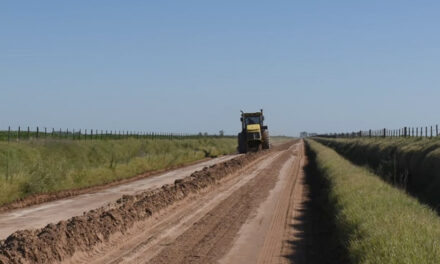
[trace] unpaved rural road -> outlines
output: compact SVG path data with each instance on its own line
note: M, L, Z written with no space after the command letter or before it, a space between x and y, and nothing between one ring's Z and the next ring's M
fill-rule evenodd
M150 217L136 223L127 231L114 234L107 240L84 251L79 251L65 260L61 263L241 263L305 263L301 253L301 246L295 246L302 238L301 231L294 229L302 214L305 201L305 188L303 168L305 162L304 145L303 141L294 141L271 150L253 160L243 167L231 173L217 182L155 213ZM63 220L87 210L94 209L118 198L123 194L131 194L150 188L156 188L161 185L189 175L193 171L207 165L221 162L234 157L222 157L208 162L173 171L165 174L133 182L103 191L0 214L0 230L3 237L18 228L40 227L47 223Z
M238 155L228 155L206 161L150 177L131 182L106 189L96 192L81 195L42 204L0 213L0 239L4 239L13 232L21 229L40 228L50 223L55 223L62 220L65 220L74 216L80 215L84 212L103 206L118 199L123 195L132 195L150 189L161 187L162 185L171 183L175 180L188 176L195 171L200 170L207 166L225 161L235 157Z
M292 248L287 241L294 241L296 233L291 227L302 201L302 165L304 161L304 147L302 142L298 142L287 149L272 152L258 159L243 169L227 177L218 185L202 193L173 205L154 217L138 225L127 234L114 237L111 241L86 253L77 254L66 263L229 263L291 263L287 256L292 255Z

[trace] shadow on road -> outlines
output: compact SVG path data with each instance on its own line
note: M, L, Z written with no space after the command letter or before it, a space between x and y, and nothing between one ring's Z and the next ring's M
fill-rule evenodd
M288 243L291 254L284 256L292 263L298 264L311 263L348 263L346 251L344 247L340 241L342 241L338 236L334 219L334 210L328 199L328 182L317 172L314 154L306 147L306 152L308 159L308 163L305 167L304 188L304 192L305 198L303 203L297 208L293 225L291 225L295 235Z

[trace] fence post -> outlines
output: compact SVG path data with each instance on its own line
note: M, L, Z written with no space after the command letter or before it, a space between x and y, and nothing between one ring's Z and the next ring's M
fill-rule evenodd
M48 137L47 136L47 128L45 126L44 130L44 132L45 130L44 135L45 133L44 138Z
M38 140L39 136L39 128L37 125L36 137Z
M30 128L28 125L27 130L27 138L29 141L30 137Z
M384 128L383 131L383 137L386 137L386 128Z
M20 133L21 129L19 125L18 130L17 140L20 140Z
M433 136L433 128L434 127L430 126L430 138L434 137Z
M438 137L438 125L436 125L436 137Z
M369 137L370 139L372 135L371 130L372 129L369 129Z
M425 137L428 137L428 128L426 125L425 130Z

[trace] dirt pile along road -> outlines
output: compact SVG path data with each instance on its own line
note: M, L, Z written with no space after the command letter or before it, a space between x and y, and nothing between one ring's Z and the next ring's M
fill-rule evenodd
M18 209L5 211L0 211L0 239L4 239L15 231L20 230L34 228L41 228L50 223L56 223L59 221L66 220L72 217L82 215L83 212L95 209L116 201L124 195L134 195L150 189L158 188L165 184L173 183L177 179L183 178L188 176L192 173L214 164L220 163L233 158L238 155L228 155L188 166L178 169L171 170L167 172L153 175L140 175L141 179L135 180L130 180L125 183L76 196Z
M49 263L53 262L76 263L237 263L277 263L290 262L284 256L292 254L292 248L285 243L290 240L294 240L296 235L291 226L301 200L302 167L304 160L304 147L302 142L298 141L274 149L270 151L240 156L206 168L158 189L148 191L135 195L125 195L115 203L43 228L16 232L0 243L0 262L9 263Z

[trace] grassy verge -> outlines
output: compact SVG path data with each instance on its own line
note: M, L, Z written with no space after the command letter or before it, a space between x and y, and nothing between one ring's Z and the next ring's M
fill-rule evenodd
M295 139L294 137L280 136L270 136L270 143L276 145L284 143Z
M440 197L439 193L440 185L440 140L434 139L395 138L375 139L364 138L360 139L318 139L319 142L331 147L346 158L359 165L366 166L370 168L388 182L403 187L413 195L417 197L434 208L438 208L440 204Z
M415 199L409 196L403 191L388 184L366 169L354 165L340 156L333 150L313 141L308 141L309 148L315 154L317 169L329 183L329 200L335 209L336 225L342 241L346 246L349 258L351 263L440 263L440 219L435 212L420 203Z
M0 205L34 194L45 193L51 193L59 191L93 186L107 183L115 180L133 177L138 174L193 162L204 158L236 152L236 138L201 138L174 140L162 139L158 140L140 139L83 141L61 140L39 140L19 142L0 142Z

